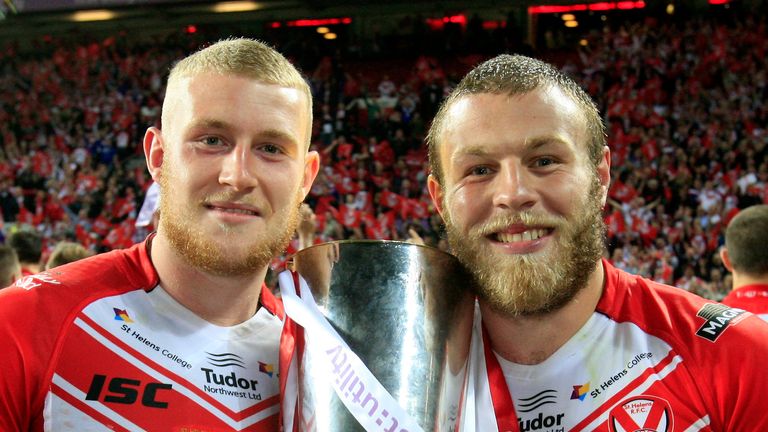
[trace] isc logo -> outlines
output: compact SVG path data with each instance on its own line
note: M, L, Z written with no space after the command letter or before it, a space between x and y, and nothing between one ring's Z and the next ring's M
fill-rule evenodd
M157 395L160 390L170 390L172 385L163 383L151 382L144 384L139 380L116 377L108 379L105 375L94 375L85 399L88 400L100 400L111 403L130 404L136 403L140 396L141 404L147 407L158 408L167 408L168 402L157 401ZM107 391L103 392L105 384L108 380Z

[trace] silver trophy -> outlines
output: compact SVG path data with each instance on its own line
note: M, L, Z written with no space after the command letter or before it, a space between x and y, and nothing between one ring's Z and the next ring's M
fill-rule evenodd
M453 256L432 247L392 241L341 241L316 245L300 251L293 258L293 269L305 279L319 309L333 328L407 414L425 431L457 431L465 383L474 309L473 280ZM334 391L331 380L340 379L323 368L312 338L304 337L299 359L299 404L297 413L300 431L335 432L366 431L350 413ZM370 414L376 417L377 430L397 432L404 430L386 410L377 413L373 407Z

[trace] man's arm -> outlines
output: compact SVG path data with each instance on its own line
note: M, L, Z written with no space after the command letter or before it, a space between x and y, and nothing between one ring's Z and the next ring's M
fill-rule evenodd
M0 431L23 431L42 430L42 412L44 396L41 392L40 381L44 373L45 365L51 361L50 350L36 349L31 345L38 339L46 340L35 336L37 332L41 334L46 330L34 322L36 317L34 296L35 295L15 286L0 291L0 364L2 368L0 375Z

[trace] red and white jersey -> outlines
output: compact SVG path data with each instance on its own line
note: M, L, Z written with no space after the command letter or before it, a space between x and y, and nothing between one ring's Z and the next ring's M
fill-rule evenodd
M215 326L200 318L170 297L158 284L158 277L148 255L148 240L129 249L107 253L20 279L14 286L0 291L0 360L3 370L0 376L0 431L277 431L279 404L278 351L283 312L282 307L266 288L262 288L261 302L263 306L249 321L230 327Z
M744 309L757 315L764 320L768 321L768 284L753 284L740 287L731 291L722 301L722 303L736 308Z
M560 431L661 432L684 431L749 431L768 430L768 417L762 404L758 403L768 391L768 380L764 378L764 365L768 360L768 324L748 312L708 301L679 289L663 285L623 272L603 261L606 273L605 289L594 314L576 334L547 360L537 365L519 365L502 360L483 344L482 326L477 322L473 339L468 404L464 412L464 431L556 432Z

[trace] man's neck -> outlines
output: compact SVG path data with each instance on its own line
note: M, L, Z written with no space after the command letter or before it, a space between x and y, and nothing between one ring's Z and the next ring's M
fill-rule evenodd
M755 276L747 274L735 272L731 275L733 275L733 290L739 289L746 286L755 285L768 285L768 275L761 275Z
M577 293L575 297L563 307L553 312L541 315L510 317L495 311L481 302L480 305L483 322L487 330L493 350L503 358L514 363L530 365L538 364L546 360L568 341L591 317L602 294L605 276L602 260L590 276L586 287Z
M151 246L151 259L158 273L161 287L175 300L200 317L213 324L221 326L231 326L239 324L251 318L257 311L263 283L267 270L266 266L250 275L236 277L212 275L192 266L175 251L164 236L158 234L153 240Z

